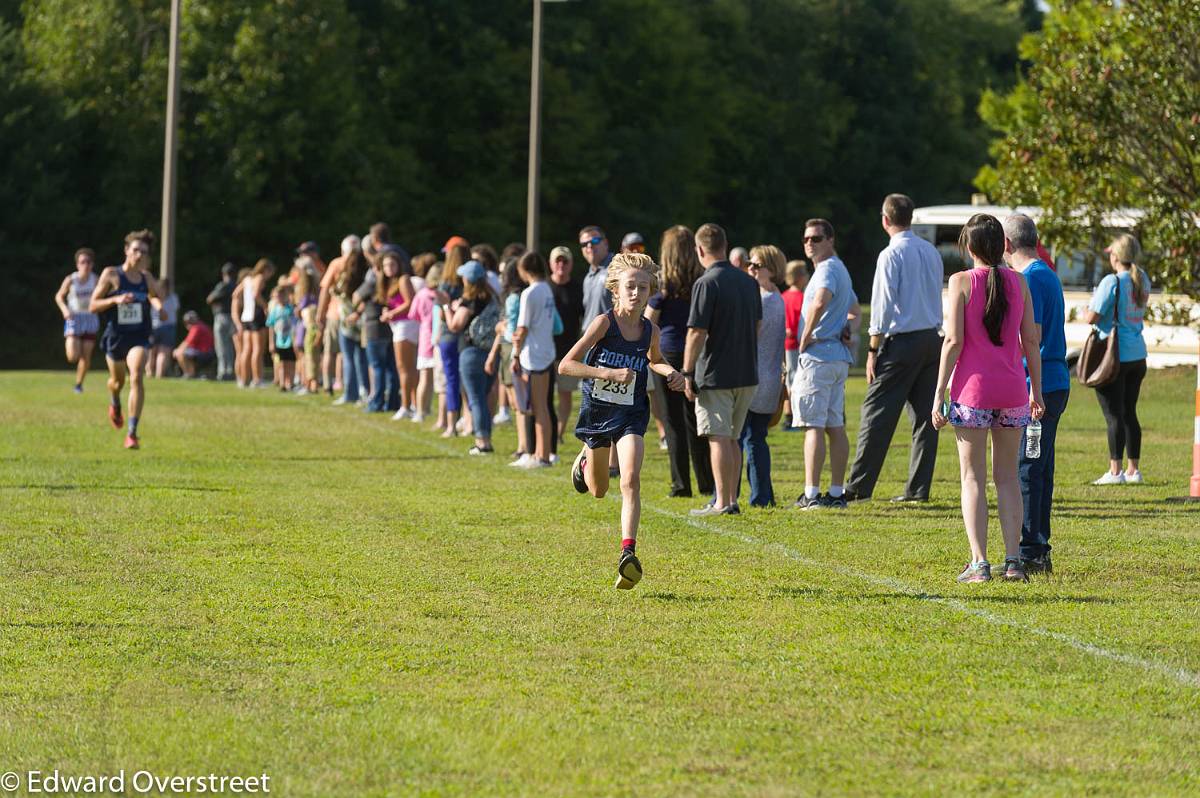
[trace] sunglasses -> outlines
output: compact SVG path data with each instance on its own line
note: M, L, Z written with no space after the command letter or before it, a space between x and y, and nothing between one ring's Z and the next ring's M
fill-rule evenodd
M812 243L820 243L826 240L827 237L823 235L816 235L812 236L807 236L802 239L805 244Z
M755 270L763 268L763 264L758 262L750 261L747 268Z
M602 243L605 239L602 237L597 236L587 240L581 241L580 244L581 248L591 247L595 247Z

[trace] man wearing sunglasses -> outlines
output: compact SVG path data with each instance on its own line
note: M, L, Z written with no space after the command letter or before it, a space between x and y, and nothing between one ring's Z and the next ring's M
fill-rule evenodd
M903 494L892 499L896 502L928 502L936 458L938 434L931 419L941 348L943 262L935 246L910 231L914 201L901 193L886 196L881 212L882 227L890 238L889 245L879 254L873 282L866 372L868 387L862 407L856 454L847 485L848 501L871 498L903 408L907 408L913 423L908 481Z
M579 245L584 258L589 265L589 269L583 280L583 313L582 323L585 328L596 317L605 313L612 308L612 300L610 292L605 287L608 266L613 257L605 234L598 226L588 225L581 230L579 236Z

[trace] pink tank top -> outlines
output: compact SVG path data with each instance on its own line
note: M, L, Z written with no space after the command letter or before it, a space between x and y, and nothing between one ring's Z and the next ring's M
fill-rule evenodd
M1002 346L993 344L983 323L989 268L975 268L970 271L970 296L965 308L964 343L952 377L950 394L953 401L979 409L995 409L1021 407L1029 404L1020 334L1024 305L1021 274L1007 268L995 267L1003 281L1003 286L1008 305L1001 332Z

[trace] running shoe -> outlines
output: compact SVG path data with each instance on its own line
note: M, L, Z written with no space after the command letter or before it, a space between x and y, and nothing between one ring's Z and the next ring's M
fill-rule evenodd
M640 562L631 548L624 548L622 552L618 566L618 575L615 585L616 589L627 590L631 589L642 579L643 571Z
M398 421L405 420L408 416L409 412L407 408L401 407L391 418L392 421Z
M1136 470L1132 473L1125 472L1123 475L1125 484L1140 484L1144 481L1140 470Z
M108 410L108 417L114 429L121 429L124 425L124 421L120 407L116 406L110 404Z
M957 581L961 583L979 583L991 581L992 578L990 564L986 561L982 561L978 563L968 563L962 572L957 576Z
M586 457L587 451L585 446L580 452L575 459L573 464L571 473L572 483L577 492L582 494L588 492L584 471L587 463Z
M557 465L560 460L560 456L556 453L552 453L549 457L549 461L548 462L552 465Z
M527 453L521 453L519 456L508 464L510 467L521 468L525 467L531 458L531 456Z
M410 415L409 420L414 423L421 423L425 421L425 415L416 411L410 410Z
M1002 578L1006 581L1017 581L1028 582L1029 580L1020 558L1006 558L1002 570Z
M474 445L468 450L468 454L474 456L491 454L494 453L494 448L490 446L485 447L481 447L477 445Z
M330 403L334 406L340 406L348 404L349 400L344 395Z
M138 436L131 434L127 434L124 441L124 448L129 449L138 449L140 448Z
M531 456L522 467L529 470L534 470L544 468L550 468L553 464L548 460L543 460L535 456Z
M820 494L816 497L809 497L805 494L801 494L792 506L798 509L807 510L820 509L824 507L822 495ZM843 496L843 507L845 506Z
M510 423L512 419L509 411L507 407L503 407L493 416L493 425L500 425Z
M1118 485L1123 484L1127 481L1124 473L1113 474L1110 472L1106 472L1100 477L1091 483L1098 486L1109 485Z
M73 389L74 393L79 394L83 394L83 388L82 384L76 384Z
M819 500L822 508L833 509L847 509L847 502L844 492L841 496L835 497L827 493L820 496Z
M702 517L726 515L740 515L740 509L735 502L725 507L717 508L713 502L700 508L696 508L689 511L689 514L693 517Z
M669 451L669 446L665 436L659 438L659 449L662 451Z
M1053 568L1050 554L1047 553L1031 559L1022 558L1021 565L1027 574L1036 573L1052 573Z

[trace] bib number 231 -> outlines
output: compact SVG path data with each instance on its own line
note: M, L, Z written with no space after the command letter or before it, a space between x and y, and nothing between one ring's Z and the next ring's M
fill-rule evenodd
M593 389L593 398L614 404L626 406L632 406L634 402L634 390L636 381L627 384L605 380L596 380Z
M137 302L134 303L117 305L117 320L120 325L135 325L143 323L143 307L141 303Z

